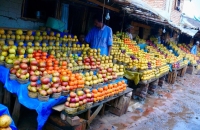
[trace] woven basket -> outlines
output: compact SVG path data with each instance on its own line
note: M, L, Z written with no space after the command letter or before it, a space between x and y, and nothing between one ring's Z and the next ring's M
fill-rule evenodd
M65 108L66 113L71 114L75 114L76 113L78 108L74 108L66 107Z
M39 94L38 95L38 99L41 101L48 101L49 99L49 95L45 96L43 96Z
M57 99L61 96L61 92L57 93L53 93L51 96L52 98Z
M67 96L69 93L69 91L62 91L61 95L63 96Z
M93 102L90 102L86 104L86 108L90 108L93 104Z
M9 74L9 78L12 80L15 80L16 79L16 75L14 74Z
M21 84L25 84L29 82L29 78L24 80L22 79L17 78L17 81Z
M84 104L78 107L78 111L85 110L86 108L86 104Z
M9 69L13 67L13 64L9 64L5 63L5 67Z
M38 93L36 92L34 92L28 91L28 96L31 98L37 98L38 97Z

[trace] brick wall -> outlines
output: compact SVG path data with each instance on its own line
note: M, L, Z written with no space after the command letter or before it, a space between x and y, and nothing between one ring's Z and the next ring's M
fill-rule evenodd
M166 6L166 4L167 0L142 0L145 2L151 6L151 7L156 8L163 10L165 10ZM172 21L176 24L178 25L180 21L180 17L182 12L180 12L176 10L175 9L175 0L172 0L172 5L171 12L170 16L171 20ZM183 10L183 6L184 0L181 0L181 11Z
M158 8L162 10L165 10L165 5L166 7L165 3L166 5L166 0L141 0L147 3L149 5L154 8Z
M170 17L173 22L178 25L179 25L181 16L182 13L184 0L181 0L181 8L180 6L181 11L179 11L175 10L175 0L173 0L172 6L171 15Z
M0 27L5 27L16 28L33 29L38 29L39 26L43 26L43 23L28 21L23 20L19 17L21 17L21 9L23 0L0 0Z

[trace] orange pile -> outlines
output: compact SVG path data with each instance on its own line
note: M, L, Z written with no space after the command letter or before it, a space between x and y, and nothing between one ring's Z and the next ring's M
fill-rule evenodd
M104 98L114 96L114 95L124 91L125 89L126 91L127 84L123 81L121 81L115 84L110 84L107 86L101 87L103 88L93 89L92 92L94 95L94 102L98 102L99 101L104 100Z

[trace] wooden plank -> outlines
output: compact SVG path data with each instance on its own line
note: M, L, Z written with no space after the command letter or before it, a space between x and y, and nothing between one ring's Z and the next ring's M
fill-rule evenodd
M134 26L141 27L147 29L151 29L151 27L147 25L135 22L131 22L131 25Z
M11 103L10 105L11 101L11 96L10 92L9 92L5 89L4 88L4 93L3 104L8 107L9 111L10 109L10 107Z
M20 116L20 111L21 105L18 100L18 97L16 97L14 106L12 114L12 118L17 126L19 118Z
M99 106L98 107L95 111L91 116L89 120L87 122L89 126L92 121L97 115L103 106L103 104L102 104Z
M65 109L65 105L64 104L60 104L62 105L58 105L51 108L54 110L60 112L64 110Z
M113 11L118 12L120 12L120 10L116 8L112 7L108 5L106 5L104 6L104 3L102 3L96 0L87 0L98 5L106 8Z

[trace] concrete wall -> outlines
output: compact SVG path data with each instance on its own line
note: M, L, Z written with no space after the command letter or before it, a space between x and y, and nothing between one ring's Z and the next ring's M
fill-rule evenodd
M21 9L23 0L0 0L0 27L18 28L27 29L38 29L39 26L43 26L44 24L44 23L28 21L26 21L22 19L21 18Z
M169 0L172 1L171 11L170 13L170 17L171 21L172 21L176 24L178 25L180 22L181 15L183 8L184 0L181 0L181 12L180 12L176 10L175 9L175 1L177 0ZM151 7L156 8L163 10L166 10L167 12L166 8L166 4L167 0L142 0L145 2L151 6Z

